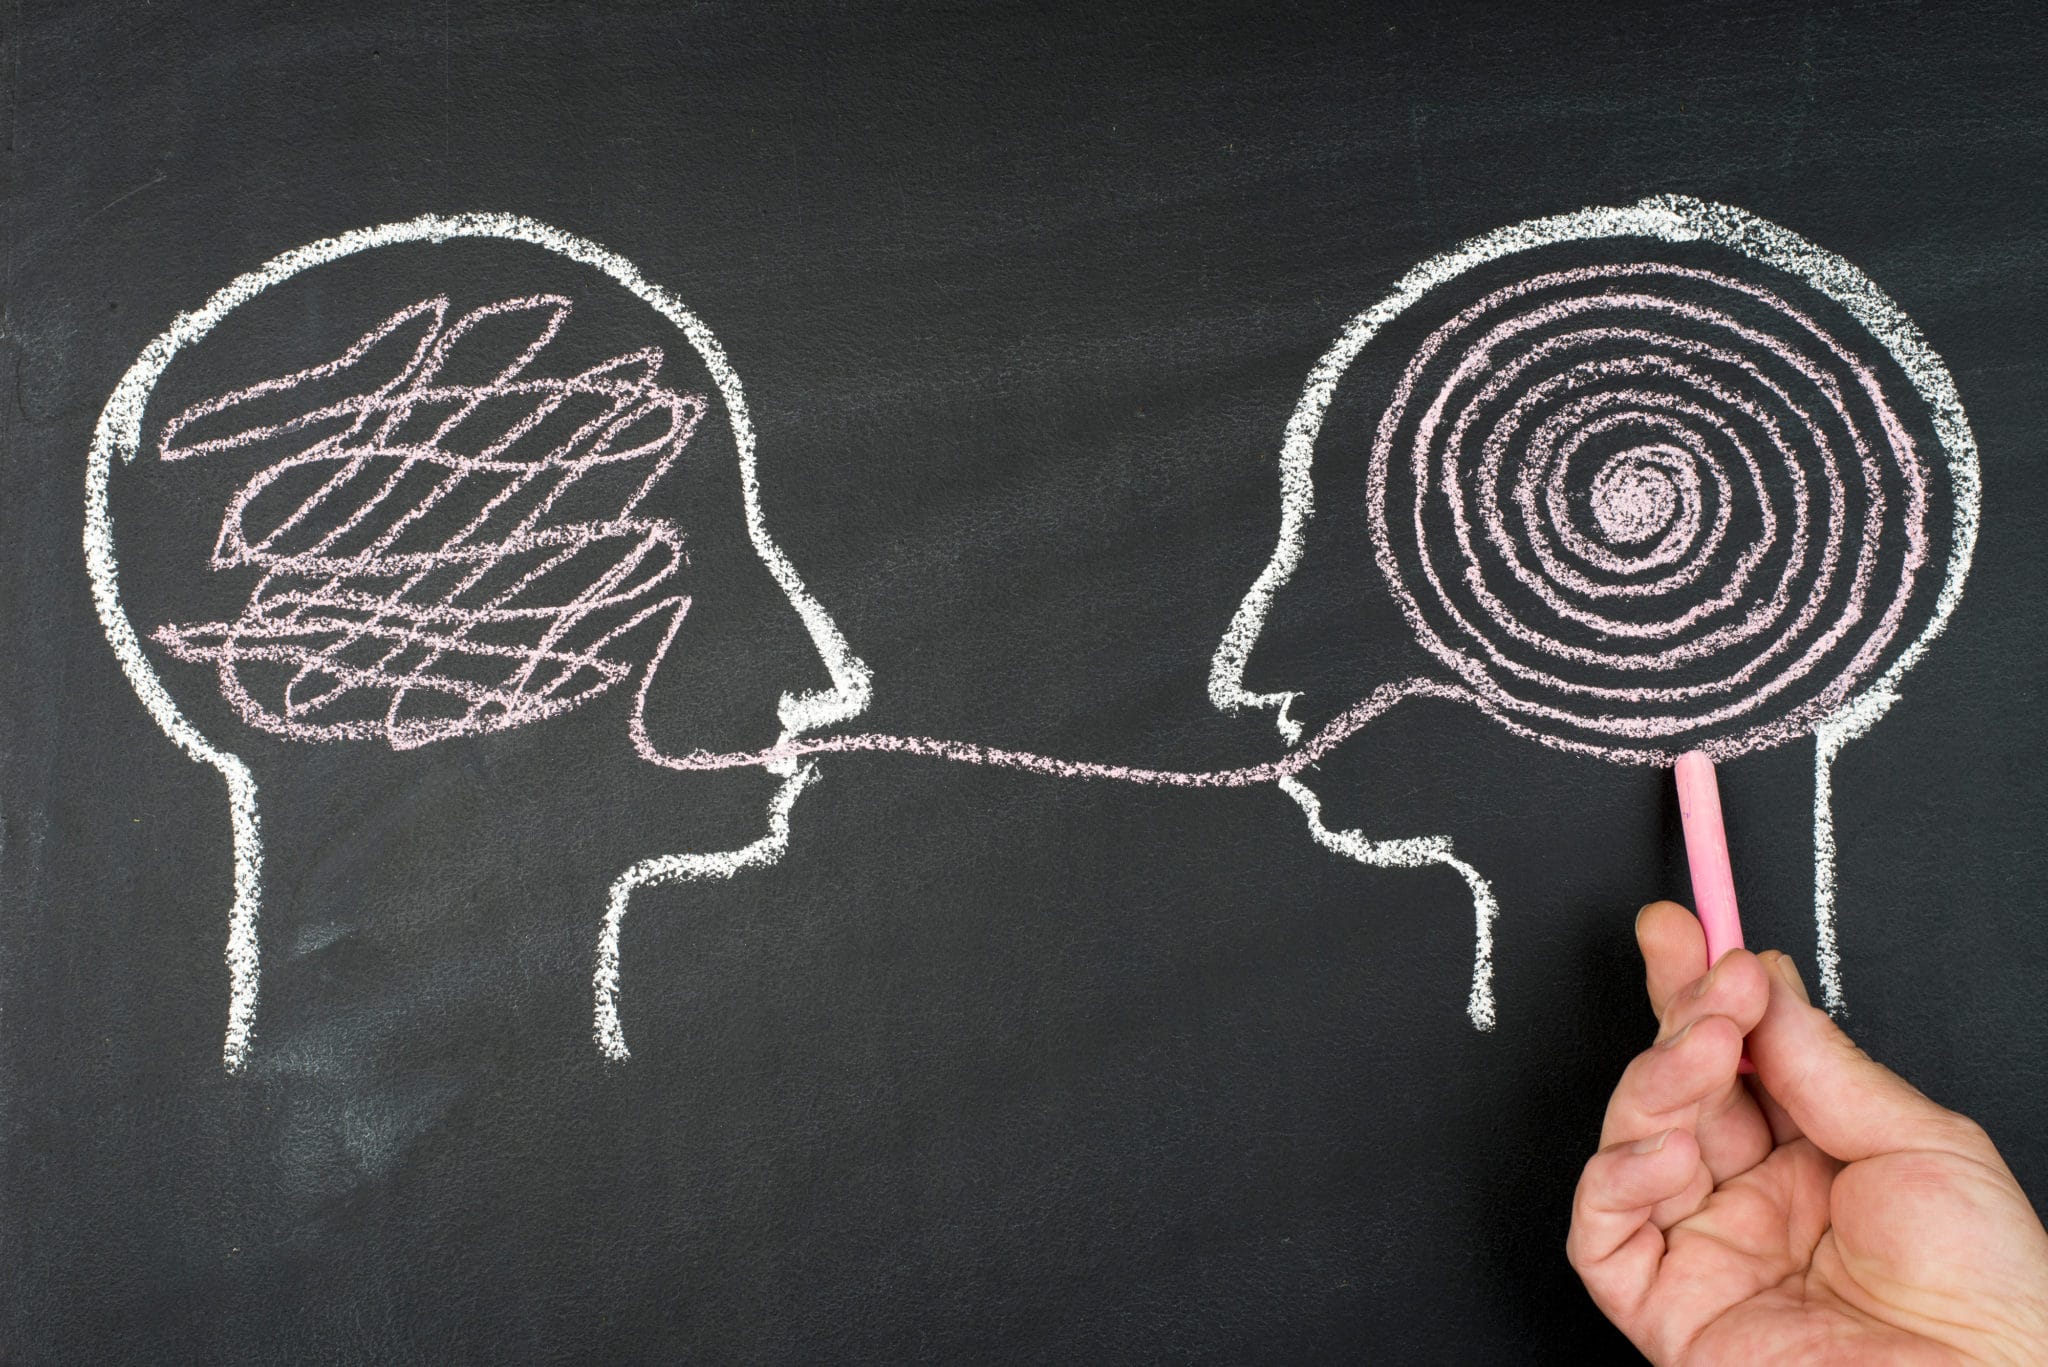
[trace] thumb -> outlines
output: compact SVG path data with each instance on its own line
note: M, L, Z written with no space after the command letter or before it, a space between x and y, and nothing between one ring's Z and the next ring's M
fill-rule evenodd
M1791 958L1775 954L1768 959L1770 995L1764 1016L1748 1038L1748 1050L1762 1085L1815 1145L1840 1160L1852 1162L1890 1152L1925 1150L1976 1154L1990 1145L1974 1122L1933 1102L1905 1080L1864 1053L1825 1012L1811 1006Z

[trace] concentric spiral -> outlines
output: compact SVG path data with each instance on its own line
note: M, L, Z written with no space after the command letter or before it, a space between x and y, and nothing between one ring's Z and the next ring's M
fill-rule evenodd
M1406 366L1377 425L1368 489L1377 562L1420 641L1500 717L1551 742L1623 759L1659 760L1696 744L1726 754L1803 735L1874 677L1928 614L1931 480L1929 463L1899 405L1912 391L1772 288L1716 270L1658 260L1561 268L1494 289L1430 333Z

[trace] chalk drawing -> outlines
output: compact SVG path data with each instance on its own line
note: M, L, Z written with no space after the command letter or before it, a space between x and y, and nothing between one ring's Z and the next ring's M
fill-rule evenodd
M330 432L261 469L232 496L211 561L215 570L255 567L262 573L236 620L159 626L153 637L177 659L216 664L222 693L247 724L297 740L379 737L398 749L531 723L579 706L633 672L613 643L651 618L679 621L689 600L674 592L682 566L683 533L672 521L635 515L641 501L679 457L706 405L658 384L661 353L652 347L559 379L527 373L573 309L568 298L536 295L479 307L446 327L447 299L430 299L392 316L336 361L209 400L168 421L157 451L165 462L212 456L324 426ZM345 376L397 329L424 317L432 323L395 379L277 421L198 441L180 441L190 428L258 399L272 403L307 383ZM444 366L481 321L523 314L538 316L534 340L484 384L440 383ZM630 493L601 519L560 520L550 512L591 471L613 474L624 468ZM435 508L475 510L450 531L422 532ZM549 423L573 397L593 400L566 431L549 432ZM318 478L304 497L264 497L301 471ZM482 449L465 452L467 428L488 426ZM251 689L252 672L277 684L274 701ZM423 412L439 420L429 432L408 433Z
M156 452L166 462L285 446L230 498L211 564L259 572L248 602L234 620L160 624L152 638L173 659L212 667L221 693L245 723L298 741L379 740L397 749L542 721L638 675L627 729L642 761L683 772L755 767L781 775L762 837L731 851L661 855L629 867L610 886L596 953L594 1039L609 1059L630 1057L620 1013L622 929L635 890L731 876L785 857L794 802L819 775L811 756L866 751L1016 769L1045 776L1203 789L1273 786L1297 804L1317 845L1374 868L1447 867L1467 884L1476 928L1469 1019L1492 1029L1494 891L1443 835L1380 840L1328 827L1308 776L1318 760L1409 697L1460 699L1542 744L1623 762L1662 763L1693 745L1723 758L1807 735L1816 737L1816 905L1828 1002L1842 1005L1833 920L1832 760L1880 716L1961 595L1979 509L1974 445L1946 370L1899 310L1854 267L1749 214L1676 196L1516 224L1426 261L1348 326L1312 372L1282 441L1280 539L1213 655L1208 694L1219 708L1272 710L1285 749L1258 766L1180 771L1057 757L927 736L827 732L867 707L872 677L766 531L747 409L736 377L708 328L620 257L576 236L512 215L433 216L347 234L280 256L177 320L131 367L102 413L88 467L86 546L96 605L131 684L169 738L227 780L235 841L226 1067L245 1065L255 1017L262 859L254 780L243 760L200 735L171 700L120 603L106 488L114 460L137 455L144 406L169 360L247 299L311 267L385 244L486 236L533 244L603 271L674 323L709 370L736 440L749 539L809 631L834 686L780 700L781 737L758 751L664 753L646 727L646 697L685 617L680 529L639 509L687 443L710 401L665 387L660 347L642 345L567 377L534 368L575 307L559 294L510 297L457 316L438 295L391 315L333 360L205 400L166 422ZM1717 244L1800 279L1840 304L1889 351L1922 399L1947 461L1955 520L1945 575L1917 635L1899 645L1928 555L1929 467L1876 375L1810 317L1756 282L1659 260L1551 271L1496 289L1431 332L1393 386L1370 456L1374 557L1406 619L1447 675L1381 682L1310 737L1288 711L1299 693L1249 693L1243 671L1277 594L1298 568L1312 518L1314 445L1337 385L1374 335L1439 284L1520 250L1607 237ZM481 384L442 378L465 338L485 319L525 319L529 343ZM597 519L550 516L569 487L598 478L621 491ZM297 499L264 495L300 471L317 476ZM1616 613L1615 605L1650 598L1657 614ZM626 642L659 631L643 662ZM582 399L579 423L549 423ZM474 508L450 533L445 509ZM479 446L467 423L498 434Z
M1839 305L1897 364L1940 444L1952 521L1939 585L1925 585L1936 469L1895 407L1901 398L1826 327L1760 282L1654 259L1539 273L1492 290L1435 329L1403 366L1375 430L1367 493L1375 562L1413 632L1472 704L1514 732L1546 745L1624 763L1668 764L1690 747L1724 759L1812 735L1816 744L1815 910L1821 979L1830 1009L1844 1009L1836 926L1832 762L1897 699L1900 680L1941 632L1960 598L1976 541L1980 496L1976 446L1948 370L1899 307L1853 264L1745 211L1681 196L1654 196L1629 207L1594 207L1492 231L1421 263L1348 324L1312 371L1282 441L1280 535L1213 656L1208 693L1218 708L1270 710L1283 740L1298 741L1297 692L1251 692L1245 667L1279 592L1299 568L1314 516L1313 462L1324 419L1339 385L1374 337L1436 290L1466 273L1532 249L1603 240L1718 246L1797 280ZM1324 839L1318 811L1304 804L1314 834Z
M707 368L731 428L739 462L744 516L751 545L801 619L831 679L831 688L781 697L778 711L785 738L844 721L866 709L872 677L768 533L761 508L754 433L739 380L712 331L667 291L647 280L630 262L596 243L528 218L496 212L447 216L428 214L407 221L355 230L283 253L220 289L199 308L179 316L147 346L117 384L98 418L87 463L84 545L96 611L129 682L155 722L190 757L219 771L228 787L234 851L234 889L225 954L230 973L230 999L222 1062L231 1073L245 1067L251 1045L259 987L258 922L262 892L262 846L255 780L245 760L205 737L175 704L122 604L108 489L114 465L134 460L141 448L143 416L154 388L173 358L212 331L233 310L284 281L327 263L387 245L491 238L536 246L601 272L646 303L677 329ZM181 635L174 627L172 640L189 653L208 652L229 679L244 658L241 643L197 629ZM398 707L414 690L388 687L387 738L431 739L434 727L409 727ZM709 868L746 867L746 850L700 857ZM289 717L297 699L280 699L281 712L258 707L258 717ZM304 638L284 643L303 653L313 648ZM594 662L602 654L586 640L581 648Z

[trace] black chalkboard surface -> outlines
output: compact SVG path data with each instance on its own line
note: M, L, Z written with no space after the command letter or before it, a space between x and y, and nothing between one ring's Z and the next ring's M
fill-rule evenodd
M0 1356L9 1361L1631 1361L1563 1260L1569 1197L1615 1076L1651 1033L1629 923L1641 902L1688 893L1668 760L1689 745L1717 755L1750 943L1788 949L1869 1050L1990 1129L2031 1191L2048 1191L2041 685L2048 668L2045 25L2031 6L1744 6L1675 12L1309 9L361 6L16 6L7 18L0 620Z

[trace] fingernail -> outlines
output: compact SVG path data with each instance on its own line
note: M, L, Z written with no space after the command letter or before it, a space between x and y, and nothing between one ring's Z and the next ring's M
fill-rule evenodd
M1677 1047L1685 1038L1698 1021L1689 1023L1681 1029L1658 1043L1658 1048L1668 1050Z
M1673 1130L1667 1129L1654 1135L1636 1141L1629 1146L1629 1152L1638 1155L1652 1153L1662 1149Z
M1787 955L1780 955L1773 967L1778 974L1799 997L1802 1003L1810 1003L1810 999L1805 988L1797 967L1793 960Z

